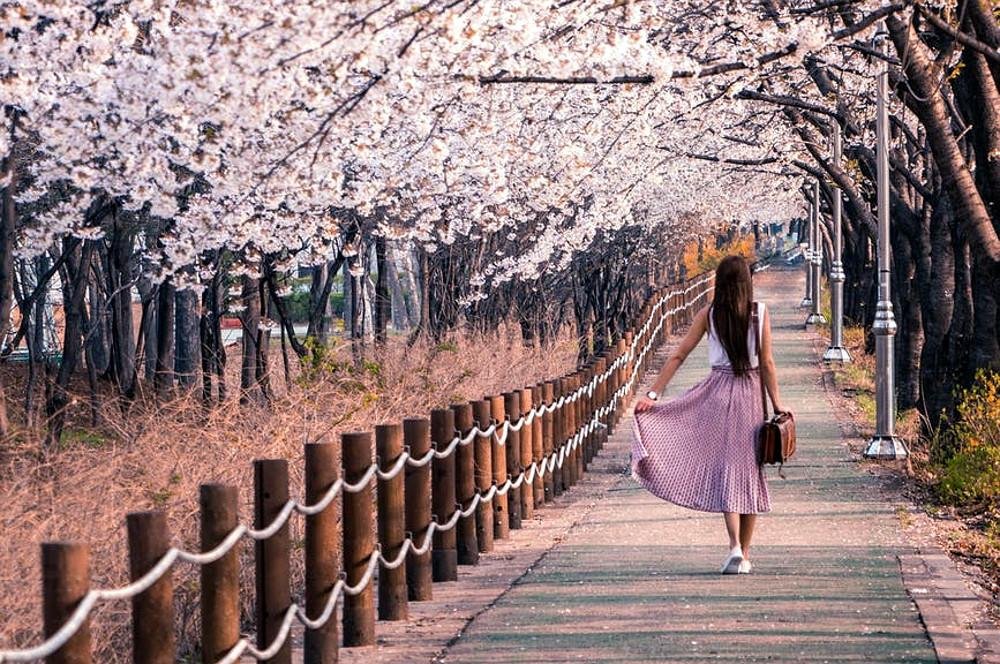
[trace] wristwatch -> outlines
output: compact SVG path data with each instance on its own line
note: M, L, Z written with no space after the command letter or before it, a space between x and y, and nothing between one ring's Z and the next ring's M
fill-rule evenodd
M651 390L647 392L646 396L651 400L655 401L657 400L659 395L656 391L652 390Z

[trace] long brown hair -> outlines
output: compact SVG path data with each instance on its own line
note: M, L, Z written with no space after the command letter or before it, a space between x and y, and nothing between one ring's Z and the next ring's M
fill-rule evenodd
M738 255L732 255L723 259L717 267L711 316L716 334L727 353L734 373L738 375L745 375L750 369L748 336L753 298L753 292L750 267L746 259Z

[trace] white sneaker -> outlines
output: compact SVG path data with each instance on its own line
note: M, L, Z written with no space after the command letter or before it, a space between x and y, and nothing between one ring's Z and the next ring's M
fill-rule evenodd
M752 565L749 559L743 559L738 568L738 574L750 574L752 571Z
M741 547L737 546L732 549L727 559L720 569L720 573L725 574L737 574L741 565L744 560Z

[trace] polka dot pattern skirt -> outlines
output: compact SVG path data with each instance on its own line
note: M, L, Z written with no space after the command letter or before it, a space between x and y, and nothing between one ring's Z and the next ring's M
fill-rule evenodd
M764 513L772 510L764 471L757 463L756 446L757 432L763 421L760 399L759 372L755 369L739 378L727 367L713 367L709 375L681 396L655 405L651 410L634 414L631 475L654 495L681 506L708 512Z

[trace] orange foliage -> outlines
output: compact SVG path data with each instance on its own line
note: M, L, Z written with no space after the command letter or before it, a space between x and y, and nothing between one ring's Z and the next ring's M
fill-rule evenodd
M705 236L702 240L702 249L699 256L698 240L690 242L685 246L683 254L683 263L689 275L697 274L708 271L714 270L722 259L729 255L741 255L752 261L756 258L754 237L751 233L744 235L738 235L730 242L725 243L722 247L716 249L715 235Z

